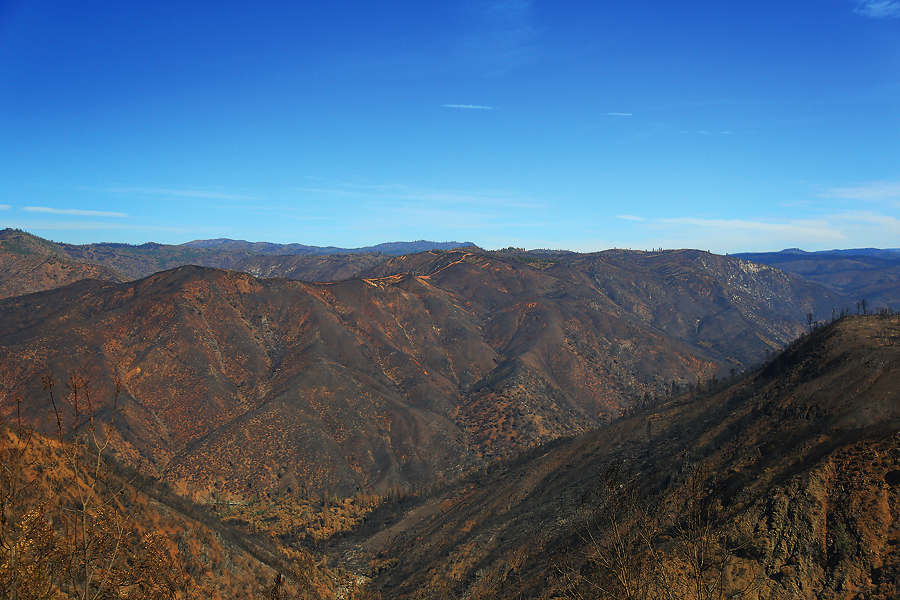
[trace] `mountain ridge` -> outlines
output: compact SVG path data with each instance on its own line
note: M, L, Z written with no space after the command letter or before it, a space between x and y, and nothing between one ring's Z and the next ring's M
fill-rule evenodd
M313 254L318 255L380 253L394 255L431 250L445 250L475 246L472 242L436 242L425 240L419 240L408 242L388 242L369 246L353 248L344 248L332 246L321 247L293 243L289 244L280 244L269 242L253 242L223 238L204 240L196 240L180 244L179 246L210 249L221 248L232 250L246 251L264 255L280 255Z
M435 249L401 256L301 263L327 273L349 268L352 277L317 283L200 266L181 266L122 283L91 277L0 300L0 412L46 428L49 377L54 377L63 424L77 426L64 384L73 373L88 383L96 417L116 417L108 438L116 459L207 505L246 531L264 534L288 548L323 548L330 562L372 577L369 592L393 598L512 597L562 594L600 574L578 532L578 508L613 469L639 481L658 511L658 556L676 561L687 538L677 516L691 482L702 476L703 493L722 514L708 528L730 566L729 583L752 586L760 597L844 599L849 593L887 600L900 594L900 399L895 375L900 367L900 318L895 314L845 316L855 308L849 297L765 264L694 250L573 253ZM64 261L45 240L6 237L0 247L8 255L28 256L22 244L36 244L34 255ZM269 259L259 269L307 268Z
M869 308L885 308L900 309L900 250L857 249L807 252L742 253L734 256L776 267L805 280L821 284L856 301L866 300Z
M631 409L636 402L743 369L803 332L802 314L839 300L771 269L705 253L673 252L655 255L621 253L580 256L575 263L541 268L484 253L455 250L404 255L378 264L353 279L328 284L257 278L245 273L189 265L126 283L83 281L59 289L0 300L0 407L9 415L14 397L28 398L22 412L37 425L43 421L41 379L51 373L60 379L79 369L97 385L97 397L111 397L114 381L122 383L120 426L116 448L125 460L201 496L213 488L232 495L349 493L361 486L382 490L452 478L476 466L550 439L582 431ZM771 305L751 306L755 294L769 296Z
M294 244L253 243L236 240L200 240L178 245L169 245L150 242L139 245L116 243L101 243L77 245L49 241L24 231L7 228L0 231L0 259L4 267L0 282L0 297L41 290L72 281L80 274L119 282L137 279L165 270L188 264L218 268L242 270L265 276L279 276L290 275L297 279L332 280L348 278L389 256L405 252L448 248L469 245L471 243L417 241L387 243L361 249L324 248ZM73 273L66 278L44 276L45 281L36 278L33 273L42 269L55 273L61 269ZM48 262L56 267L40 266Z

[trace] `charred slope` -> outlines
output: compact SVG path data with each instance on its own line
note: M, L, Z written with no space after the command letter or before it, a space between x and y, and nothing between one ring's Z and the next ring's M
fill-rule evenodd
M57 396L66 395L61 381L71 371L83 372L94 384L94 402L110 403L115 379L121 380L116 446L123 459L195 489L216 488L234 494L316 491L353 492L359 485L382 489L452 477L483 460L590 427L630 406L636 396L661 395L674 382L705 380L723 368L723 363L647 326L589 288L520 264L463 252L415 255L426 275L397 275L324 284L258 279L242 274L187 266L123 285L86 281L57 290L8 299L0 304L0 376L5 414L11 414L15 398L26 400L25 411L34 424L46 419L47 392L41 389L42 377L52 372L58 379Z
M127 281L126 277L114 270L100 265L76 261L71 259L54 244L23 232L7 229L0 232L0 298L42 291L59 287L84 279L95 279L119 282Z
M221 268L228 268L251 255L246 252L176 246L152 243L137 245L117 243L103 243L80 245L52 242L20 230L9 229L0 230L0 252L11 255L6 260L16 259L26 265L50 260L50 265L60 263L81 269L91 277L108 281L121 282L137 279L168 269L190 264ZM5 285L8 295L17 295L38 291L27 277L17 277L21 273L17 270L7 275ZM76 281L71 277L63 279L56 277L47 278L44 289L50 289ZM29 272L23 270L21 274L25 275Z
M438 597L475 590L493 578L504 582L493 593L497 598L544 597L561 585L553 558L558 549L581 542L572 539L578 502L611 465L623 465L642 481L655 481L665 502L699 464L713 476L705 483L731 516L728 524L748 542L740 550L746 573L758 573L756 588L761 597L846 598L850 592L873 598L897 598L900 578L900 393L896 375L900 370L900 325L895 317L851 318L839 321L798 342L762 370L716 394L682 398L588 435L545 447L510 463L501 463L427 499L383 508L360 532L335 548L335 554L376 575L373 585L393 597Z
M830 319L834 308L838 313L852 304L847 298L829 289L797 279L774 268L744 260L695 250L675 250L655 252L611 250L592 254L560 253L546 256L538 254L488 261L491 266L464 277L458 277L466 262L473 265L486 256L471 253L463 260L458 253L445 253L432 258L426 253L398 257L364 272L361 276L384 276L407 272L431 277L443 286L465 295L471 295L488 310L503 302L502 294L539 294L561 299L568 297L603 308L604 313L615 309L639 327L650 327L668 336L690 344L699 351L740 366L747 366L763 359L769 351L777 350L803 333L810 313L817 320ZM541 270L528 266L529 256L538 256Z
M355 280L337 288L274 280L263 283L248 275L187 267L121 286L86 282L58 290L9 300L4 308L2 377L6 385L5 413L15 397L27 398L26 411L34 423L45 420L47 393L40 390L42 372L63 375L77 369L94 382L94 402L111 402L113 380L121 379L116 447L125 460L165 474L171 480L235 494L256 494L262 490L299 492L300 488L339 492L354 491L359 484L389 487L438 477L445 469L455 473L471 456L459 429L437 408L455 401L452 384L438 371L430 372L397 344L408 344L398 323L383 320L388 305L414 300L399 291ZM369 314L356 314L342 300L360 297Z
M678 250L655 252L613 250L596 254L565 257L550 272L569 269L584 277L585 282L640 319L672 336L712 352L733 362L761 361L768 351L780 348L803 333L810 313L815 320L830 319L834 308L838 311L851 304L845 297L817 285L799 280L777 269L743 260L695 250Z
M714 292L723 298L716 317L727 321L738 295L723 279L673 254L683 276L700 281L676 287L646 268L633 270L598 259L591 277L573 267L539 270L517 261L462 250L402 256L372 268L364 278L326 284L259 279L240 273L186 266L123 285L86 281L58 290L9 299L0 303L0 376L4 414L11 414L15 397L27 399L26 412L35 424L46 419L47 392L41 389L42 377L53 372L59 381L72 371L83 371L94 384L96 401L111 402L116 379L121 381L117 448L124 459L194 490L218 489L231 494L353 492L359 487L383 489L449 478L480 463L546 440L583 431L630 408L637 398L663 397L676 384L703 382L746 361L736 333L730 338L715 327L701 328L685 341L662 329L663 316L691 308L700 314ZM645 306L658 297L654 322L614 289L643 289ZM759 337L773 325L756 312L749 335ZM599 272L608 273L619 288L598 286ZM713 342L735 346L730 353L717 350Z
M367 254L357 254L301 256L257 256L249 257L235 263L231 268L263 278L284 278L302 281L330 282L356 278L360 272L388 259L380 253L369 253Z
M281 548L274 542L223 524L215 515L128 469L98 459L81 438L77 443L42 436L23 428L0 423L0 504L2 508L0 561L4 566L0 580L0 593L5 598L45 598L60 588L80 595L91 581L90 590L104 589L108 597L121 597L139 588L146 597L197 597L246 599L268 597L277 571L287 572L293 558L305 559L307 577L318 598L335 596L320 591L347 581L340 574L313 567L312 556ZM285 583L286 591L298 593L297 575Z
M126 282L127 278L112 270L101 266L76 262L59 257L50 257L24 256L0 250L0 298L32 293L58 288L85 279L91 279L118 282Z

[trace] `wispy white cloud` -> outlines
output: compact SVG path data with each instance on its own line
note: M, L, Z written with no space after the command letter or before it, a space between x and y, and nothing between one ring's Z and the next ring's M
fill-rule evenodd
M900 200L900 182L877 181L853 186L832 188L827 189L818 194L817 197L824 198L856 200L873 201L896 200Z
M7 210L11 209L11 206L9 205L0 205L0 210Z
M495 236L500 232L522 229L541 231L547 229L547 221L539 215L544 206L535 199L515 193L488 189L467 191L390 183L378 184L352 182L327 186L312 186L296 189L301 205L312 207L342 206L341 232L351 233L359 239L371 238L374 233L390 239L457 239L461 241L485 241L481 238L488 232Z
M644 221L644 218L640 217L641 216L630 215L624 214L626 215L615 215L615 218L624 220L637 221Z
M24 207L23 210L28 212L45 213L60 215L73 215L80 216L103 217L129 217L126 213L117 212L99 211L72 209L60 209L48 207Z
M475 105L453 104L444 104L443 107L452 108L470 109L491 110L497 110L493 107L489 106Z
M703 130L695 131L683 130L679 130L679 133L684 134L694 134L707 136L710 135L732 135L734 132L728 130L718 131Z
M858 0L857 5L856 12L872 18L900 18L900 3L896 0Z
M196 190L164 188L122 187L110 187L103 190L110 193L136 195L173 196L181 197L228 200L259 200L260 197L215 191L205 190Z
M611 116L633 116L633 113L617 112L607 112L606 115Z
M649 233L645 246L680 247L691 247L711 250L715 252L769 251L793 247L809 250L820 250L840 248L876 247L884 248L897 247L897 241L900 237L900 217L871 211L848 211L806 219L723 219L690 217L664 218L649 220L641 226Z
M341 233L361 240L370 239L374 236L390 239L428 239L468 241L484 244L492 237L506 237L510 231L544 232L547 228L547 221L541 213L546 208L539 200L512 192L491 189L465 190L444 189L395 183L373 183L359 182L332 183L328 186L317 185L297 189L299 205L311 207L342 207ZM322 208L332 215L334 210Z
M884 215L866 211L854 211L835 215L831 218L838 222L863 226L882 228L895 234L900 234L900 219L889 215Z

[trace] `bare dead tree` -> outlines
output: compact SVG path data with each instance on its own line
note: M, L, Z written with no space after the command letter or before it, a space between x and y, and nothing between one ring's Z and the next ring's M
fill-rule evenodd
M58 531L53 584L70 598L93 600L119 597L127 589L129 597L151 600L175 598L177 593L188 591L188 581L178 556L170 554L164 537L158 533L139 535L129 514L129 481L114 477L104 455L110 449L113 424L122 385L116 380L113 401L107 405L98 405L92 397L90 383L83 375L72 372L65 383L65 399L70 413L66 419L54 393L54 379L48 376L44 381L44 388L48 392L56 421L58 442L55 457L61 476L53 495L58 523ZM108 419L102 420L97 416L101 412L108 414Z
M41 470L40 461L35 445L36 434L29 428L23 426L18 409L22 401L17 398L17 421L14 427L0 423L0 596L11 600L32 599L42 600L52 598L55 591L50 579L50 573L53 567L57 538L48 520L47 509L47 499L40 492L37 472Z
M583 495L576 511L574 546L563 559L561 570L565 580L566 593L571 598L579 600L615 598L623 600L641 600L667 597L664 581L664 563L659 549L662 530L659 508L638 480L617 464L608 468L591 489Z
M695 468L687 479L674 492L670 498L670 510L674 510L675 517L671 531L673 540L667 556L667 582L675 597L696 600L733 600L746 597L758 587L759 579L753 575L750 565L738 558L737 553L745 544L738 536L735 521L736 515L723 507L709 468L702 465ZM734 577L739 572L743 577Z
M757 586L758 580L735 554L739 547L730 514L723 509L711 483L709 472L705 467L696 468L686 480L662 496L653 495L639 478L626 472L621 466L611 466L579 503L573 545L561 560L558 569L563 576L567 597L577 600L621 599L626 600L730 600L747 597Z

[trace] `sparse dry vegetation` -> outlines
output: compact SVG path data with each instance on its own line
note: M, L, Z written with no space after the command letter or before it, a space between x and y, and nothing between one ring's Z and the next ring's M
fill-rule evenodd
M611 465L583 497L577 508L576 525L571 547L560 554L557 564L567 597L579 600L619 599L624 600L666 599L671 600L719 600L744 598L758 589L758 576L751 565L736 554L744 547L735 528L734 515L729 515L722 505L709 470L701 465L664 496L650 482L642 480L619 465Z
M196 598L333 598L357 586L352 575L323 567L304 549L276 544L262 546L228 532L227 528L214 531L139 492L133 484L138 477L122 478L122 471L103 457L109 441L109 420L101 420L99 415L115 415L115 400L97 405L92 397L90 381L73 372L65 383L64 406L71 407L71 415L60 412L56 382L48 377L44 382L52 407L57 430L56 438L43 437L20 422L0 424L0 597L16 600L97 599L164 600ZM324 523L343 522L342 516L324 517ZM268 523L277 521L267 514L261 519Z
M74 410L72 416L55 413L58 435L55 440L42 437L18 421L14 426L3 424L0 433L0 585L4 597L19 600L34 598L76 598L84 600L106 598L156 599L186 597L190 592L182 558L167 538L159 532L142 530L130 517L134 502L127 482L111 476L109 468L102 456L108 439L101 423L96 420L97 407L93 406L88 383L77 374L72 374L66 384L66 393ZM49 377L44 383L55 407L54 382Z

